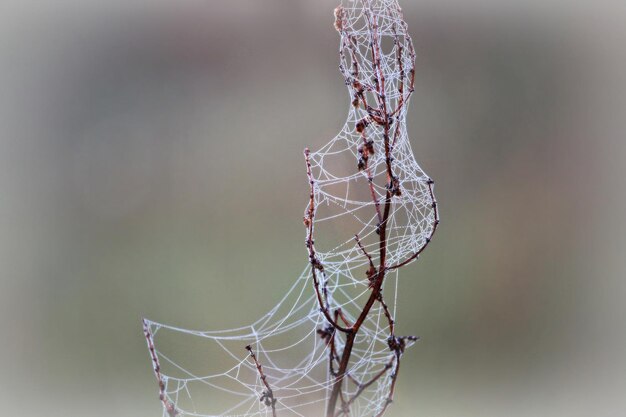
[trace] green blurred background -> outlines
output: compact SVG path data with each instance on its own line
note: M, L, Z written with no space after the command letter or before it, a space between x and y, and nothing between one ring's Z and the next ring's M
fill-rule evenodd
M0 332L0 414L10 416L159 416L160 406L139 321L140 317L192 328L218 329L250 323L274 305L307 263L301 218L308 195L301 151L306 145L317 149L335 135L346 116L350 101L337 68L338 36L331 25L335 2L292 0L162 0L26 2L10 0L0 4ZM406 354L397 399L388 416L470 417L497 416L626 416L626 386L625 175L626 7L623 2L405 0L402 4L418 51L418 77L409 117L409 130L418 162L435 179L442 220L441 231L420 261L402 270L398 320L401 333L420 334L423 340Z

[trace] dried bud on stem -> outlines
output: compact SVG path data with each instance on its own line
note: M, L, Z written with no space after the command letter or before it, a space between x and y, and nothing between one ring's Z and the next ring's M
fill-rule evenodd
M335 19L334 24L335 29L340 33L343 31L344 23L344 10L342 6L337 6L334 11L334 15Z
M392 178L391 176L390 182L386 185L389 190L392 196L400 197L402 194L400 183L399 179L397 177L393 176Z
M369 125L369 121L367 118L363 118L357 122L355 128L358 133L363 133L365 130Z

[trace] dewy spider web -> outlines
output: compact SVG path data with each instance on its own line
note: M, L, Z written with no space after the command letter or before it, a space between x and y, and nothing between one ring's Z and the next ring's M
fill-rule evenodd
M396 336L394 330L398 269L416 259L430 241L438 225L438 214L433 192L433 183L417 164L410 146L405 120L415 76L415 52L397 0L344 0L335 12L335 26L341 35L340 68L350 93L351 104L347 121L339 134L317 152L305 152L312 198L305 211L309 264L282 300L268 313L249 326L221 331L192 331L144 320L144 331L158 384L164 416L303 416L322 415L327 407L326 415L381 416L391 401L402 352L418 338ZM341 376L340 354L346 350L348 333L341 334L340 327L348 328L358 322L369 299L376 290L374 300L352 340L346 370ZM338 409L333 405L333 388L337 388Z

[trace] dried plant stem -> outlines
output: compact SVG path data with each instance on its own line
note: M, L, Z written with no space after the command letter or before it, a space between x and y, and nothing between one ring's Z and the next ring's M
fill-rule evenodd
M277 400L274 396L274 393L267 380L267 377L264 372L262 366L258 360L256 355L252 349L253 348L249 344L245 349L249 352L250 356L253 360L259 374L259 376L266 389L265 390L259 400L264 403L266 406L271 407L273 417L277 416L276 410L276 406Z
M154 373L158 383L159 389L159 398L169 416L174 417L179 414L175 407L168 399L166 393L166 388L164 379L161 373L161 369L158 357L154 343L153 335L149 327L147 320L143 319L143 329L152 361Z
M408 77L403 59L404 49L394 26L394 42L396 49L396 63L400 76L398 87L398 99L395 109L391 110L385 93L387 80L381 65L382 54L378 22L368 7L364 9L369 35L369 43L373 72L373 87L361 78L354 37L342 31L345 25L340 19L336 25L342 36L341 59L345 62L345 49L349 52L352 63L352 72L341 71L346 75L346 84L354 89L353 105L357 108L363 107L369 116L357 122L356 129L363 139L358 151L360 156L358 167L366 176L378 223L376 231L378 235L378 267L363 245L358 235L355 236L356 243L370 264L366 275L370 281L371 292L355 322L351 325L339 309L331 315L324 267L316 255L313 236L315 216L315 182L311 168L310 152L306 148L305 157L310 187L310 202L304 221L307 231L306 244L309 252L313 281L320 309L329 324L327 328L317 331L326 340L329 351L329 363L330 375L334 378L327 404L326 417L336 417L350 414L350 407L364 391L393 369L391 376L392 380L387 399L377 416L382 416L393 399L401 359L407 340L416 341L417 337L396 337L395 332L395 323L390 310L384 300L382 289L387 273L406 265L417 258L431 240L437 228L439 217L434 197L432 179L427 182L434 215L434 226L424 245L405 260L391 266L387 266L388 225L392 208L393 198L401 195L400 184L393 171L393 151L401 131L400 123L391 128L395 118L405 110L405 106L414 90L415 76L415 52L410 38L405 38L411 62ZM388 322L389 333L388 344L392 356L389 362L367 382L361 383L351 377L348 370L357 334L376 303L379 303ZM382 127L386 180L387 184L384 197L379 198L375 189L373 174L369 164L370 157L374 152L374 141L368 140L367 129L371 123ZM343 385L346 378L354 382L358 389L348 400L344 394ZM364 91L372 92L377 102L377 108L368 107ZM346 335L341 353L337 351L337 330ZM338 9L335 15L342 19L342 11ZM325 281L320 284L320 274ZM339 324L340 318L346 326Z
M431 241L438 227L440 222L437 202L436 201L434 195L433 189L434 181L428 179L428 183L429 193L430 197L434 215L434 221L433 228L431 232L424 245L420 249L413 253L410 257L403 261L395 265L388 267L387 270L390 271L400 268L417 259L419 256L426 248Z
M320 308L320 310L330 324L336 329L345 333L351 333L352 329L348 327L344 327L331 317L328 301L326 283L326 279L324 279L324 291L320 290L320 282L318 273L324 277L324 268L322 264L316 256L315 246L313 237L314 233L315 205L315 197L314 190L315 182L312 175L309 148L304 151L307 169L307 174L310 184L310 201L307 213L304 219L304 223L307 229L306 245L309 253L309 259L311 266L311 270L316 294Z

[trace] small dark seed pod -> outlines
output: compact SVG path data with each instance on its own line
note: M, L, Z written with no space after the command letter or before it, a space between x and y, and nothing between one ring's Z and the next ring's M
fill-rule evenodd
M369 124L368 120L364 118L364 119L359 120L356 124L356 131L359 133L363 133Z

